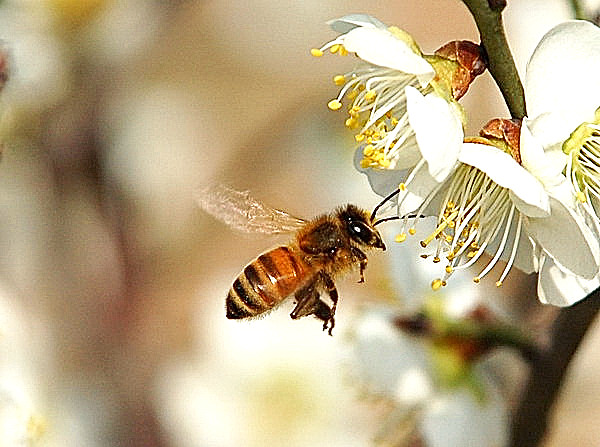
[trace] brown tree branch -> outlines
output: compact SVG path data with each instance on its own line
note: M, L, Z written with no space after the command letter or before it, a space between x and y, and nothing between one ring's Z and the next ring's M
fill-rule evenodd
M523 87L505 36L502 18L502 11L506 5L506 0L462 0L470 11L475 21L480 34L481 44L487 55L488 61L488 70L498 85L513 118L521 119L526 115L526 110Z
M511 431L510 447L535 447L541 442L546 432L553 404L557 397L571 361L588 329L594 320L600 308L600 288L589 295L586 299L575 305L561 310L552 327L551 339L548 346L531 365L530 374L519 406L514 416Z

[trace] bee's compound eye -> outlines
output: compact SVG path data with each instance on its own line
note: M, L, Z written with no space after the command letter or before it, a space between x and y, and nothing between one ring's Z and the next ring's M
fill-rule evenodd
M371 231L365 223L358 221L353 221L349 223L348 230L352 238L364 243L368 243L369 239L370 239Z

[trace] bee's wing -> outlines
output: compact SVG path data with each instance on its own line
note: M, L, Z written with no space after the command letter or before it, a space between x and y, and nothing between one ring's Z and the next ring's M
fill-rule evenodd
M305 224L305 220L294 217L283 211L271 208L250 197L249 191L238 191L223 185L212 185L198 190L197 200L201 208L236 230L252 233L265 233L269 234L294 232Z

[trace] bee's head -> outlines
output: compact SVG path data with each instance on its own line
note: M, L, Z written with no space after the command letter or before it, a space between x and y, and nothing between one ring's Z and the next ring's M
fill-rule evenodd
M385 245L380 234L374 226L370 216L368 212L350 204L339 210L338 214L346 230L352 241L360 245L376 248L386 249Z

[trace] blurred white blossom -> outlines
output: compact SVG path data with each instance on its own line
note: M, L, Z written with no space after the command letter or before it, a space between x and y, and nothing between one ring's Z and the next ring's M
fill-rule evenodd
M488 447L505 445L507 439L508 411L499 387L484 369L464 369L458 364L447 363L444 367L452 370L454 384L445 382L447 372L440 371L439 355L428 341L404 333L395 322L397 314L389 308L367 310L360 316L353 331L351 340L353 356L352 370L358 384L367 394L389 402L393 408L387 421L378 436L380 440L392 444L399 441L396 436L407 436L414 431L430 447L461 447L466 445ZM397 435L397 426L408 421L414 427Z

